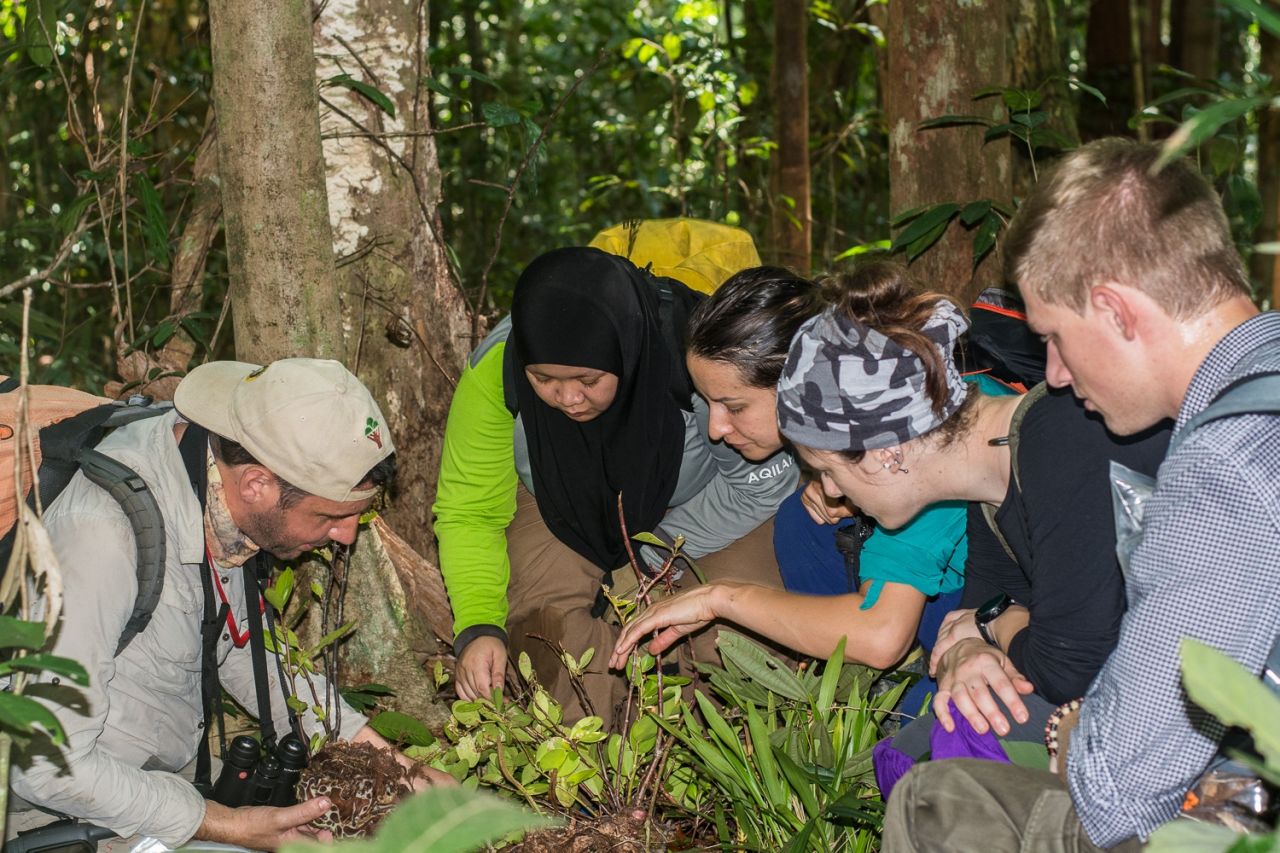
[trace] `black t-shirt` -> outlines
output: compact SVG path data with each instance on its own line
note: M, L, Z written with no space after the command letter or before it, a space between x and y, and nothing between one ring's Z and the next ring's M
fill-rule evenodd
M1168 447L1171 427L1169 421L1135 436L1117 437L1107 431L1100 416L1087 412L1069 390L1051 390L1025 413L1018 437L1020 492L1012 482L995 519L1018 561L1011 560L987 524L979 504L970 503L968 522L968 556L962 606L971 609L1004 592L1030 610L1030 626L1015 636L1008 651L1012 664L1034 684L1037 693L1055 704L1081 697L1115 645L1126 604L1122 574L1116 554L1109 467L1111 460L1154 477Z

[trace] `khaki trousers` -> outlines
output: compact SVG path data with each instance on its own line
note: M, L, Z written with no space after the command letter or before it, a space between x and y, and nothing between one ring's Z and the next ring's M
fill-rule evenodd
M882 845L882 853L945 853L949 851L988 851L992 853L1093 853L1100 850L1088 837L1077 816L1069 794L1056 775L1043 771L975 759L954 759L918 764L896 784L887 806ZM1111 849L1128 852L1142 849L1139 839L1132 838Z
M625 677L606 668L620 629L604 618L590 615L605 575L598 567L558 540L543 521L533 495L521 485L518 489L516 515L506 533L510 563L508 634L513 665L521 651L528 653L539 682L564 706L566 721L579 719L592 711L614 729L614 715L628 693ZM783 587L772 547L772 518L726 548L695 561L708 580L731 579L778 588ZM714 644L719 631L713 625L680 644L682 674L692 675L691 660L719 663ZM555 647L561 647L578 658L590 647L596 652L581 683L592 710L584 709ZM633 571L626 567L615 572L619 590L634 586ZM686 590L700 581L687 570L678 585Z

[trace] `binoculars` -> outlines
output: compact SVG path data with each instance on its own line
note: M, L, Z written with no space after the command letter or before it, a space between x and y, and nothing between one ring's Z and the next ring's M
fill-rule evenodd
M296 735L290 734L281 739L274 750L265 750L255 738L243 735L234 738L229 748L220 773L214 785L210 799L231 808L250 805L290 806L296 804L296 789L302 769L306 767L308 755L306 747Z

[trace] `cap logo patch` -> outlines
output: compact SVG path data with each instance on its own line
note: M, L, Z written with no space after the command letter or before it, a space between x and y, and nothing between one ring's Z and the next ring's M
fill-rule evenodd
M254 380L260 376L266 371L268 366L264 365L251 372L246 376L244 381L249 382Z
M380 426L378 421L372 418L367 418L364 433L366 438L373 442L378 449L382 449L383 444L380 432Z

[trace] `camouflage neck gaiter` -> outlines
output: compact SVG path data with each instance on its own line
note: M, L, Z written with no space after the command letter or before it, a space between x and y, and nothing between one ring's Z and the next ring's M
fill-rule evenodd
M205 538L212 558L223 567L240 567L259 551L258 545L239 529L231 516L225 500L225 488L211 451L208 455L208 473L207 498L204 518Z
M966 397L966 386L954 363L953 352L957 338L968 328L968 321L952 302L940 298L931 318L920 331L938 347L946 367L948 398L941 415L934 411L927 392L925 364L915 353L844 313L830 309L802 324L794 339L776 391L780 431L792 442L817 450L862 451L895 446L932 431L954 413Z

